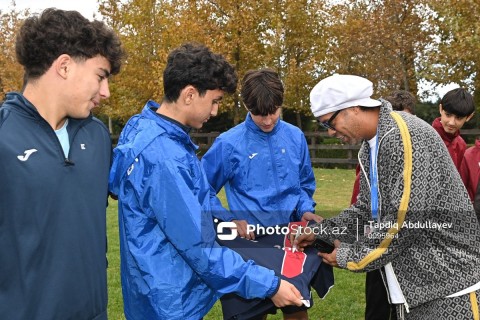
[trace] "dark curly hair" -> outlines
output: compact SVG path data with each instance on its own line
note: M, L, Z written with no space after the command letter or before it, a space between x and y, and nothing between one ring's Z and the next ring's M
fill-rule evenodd
M186 43L171 52L167 59L167 64L163 74L165 101L170 102L175 102L178 98L182 89L189 85L191 85L196 88L202 97L208 90L220 89L228 93L234 93L237 85L237 76L233 66L227 62L222 55L212 53L206 46L195 43Z
M47 8L38 16L33 16L26 19L17 36L16 43L16 54L18 62L25 68L25 79L34 79L43 75L60 55L67 54L73 58L86 60L99 55L105 57L110 63L111 67L110 74L117 74L120 70L122 62L125 57L125 52L117 35L101 21L90 21L76 11L66 11L53 8Z

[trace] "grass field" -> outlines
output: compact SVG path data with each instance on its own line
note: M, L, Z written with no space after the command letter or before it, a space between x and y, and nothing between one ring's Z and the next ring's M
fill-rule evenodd
M364 319L363 312L365 302L364 291L364 281L365 277L363 273L358 274L343 270L335 269L335 286L323 301L314 292L314 306L309 311L309 318L327 320ZM314 197L317 203L316 212L325 217L336 215L339 211L349 205L355 173L354 169L319 169L315 168L317 187ZM109 303L108 307L109 319L124 319L120 280L120 270L119 265L120 261L117 214L117 201L110 200L107 216L108 250L108 285ZM221 307L218 302L204 319L209 320L222 319ZM269 320L282 319L281 313L267 317ZM224 195L220 193L220 198L224 201Z

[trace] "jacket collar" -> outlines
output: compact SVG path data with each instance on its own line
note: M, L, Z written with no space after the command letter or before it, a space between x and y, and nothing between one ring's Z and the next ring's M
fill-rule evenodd
M196 151L199 147L194 144L189 135L185 130L186 127L177 122L172 119L167 119L161 116L156 112L156 111L162 106L153 100L149 100L145 105L142 111L142 116L157 123L161 127L174 139L178 140L184 144L189 145Z
M380 107L379 119L377 127L377 131L379 142L383 137L392 127L393 126L395 126L395 122L390 113L394 111L393 110L390 103L385 100L381 99L378 99L383 103Z
M19 112L25 116L38 120L50 127L50 126L46 121L39 113L35 106L26 98L21 93L17 92L11 92L7 94L6 99L3 106L11 106L13 110ZM85 123L92 120L93 117L91 113L87 118L80 119L76 119L68 117L68 121L69 121L67 129L70 134L74 129L75 129L81 126Z
M378 143L380 143L383 138L390 130L395 124L393 119L390 114L393 110L389 102L382 99L378 99L383 103L380 107L379 118L377 126ZM368 165L369 161L369 157L370 149L368 141L364 140L361 147L360 152L361 156L358 158L361 158L362 162Z

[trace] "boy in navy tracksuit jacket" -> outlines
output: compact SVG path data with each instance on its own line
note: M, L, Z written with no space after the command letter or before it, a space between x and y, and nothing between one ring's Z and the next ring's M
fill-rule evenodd
M106 244L106 224L105 213L108 190L108 176L111 153L111 143L108 131L100 121L92 117L91 110L110 95L108 87L108 74L118 74L123 56L123 50L116 35L102 23L89 21L75 11L47 9L39 16L27 18L18 35L16 46L18 60L24 66L26 83L23 93L9 93L0 109L0 312L1 319L107 319Z

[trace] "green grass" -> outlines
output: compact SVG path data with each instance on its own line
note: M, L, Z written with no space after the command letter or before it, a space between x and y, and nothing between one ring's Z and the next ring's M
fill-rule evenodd
M314 306L309 311L310 319L334 320L353 319L364 319L363 311L365 303L364 288L364 273L359 274L335 268L335 285L323 301L314 292ZM324 217L332 217L349 205L355 173L354 169L324 169L314 168L317 185L314 197L317 203L316 212ZM109 303L108 307L109 319L119 320L124 318L120 279L120 264L118 229L117 212L117 202L110 199L110 204L107 211L108 255L109 264L108 277ZM206 316L204 320L213 320L222 319L221 307L218 302ZM269 320L282 319L281 313L267 317ZM222 191L220 198L225 202L225 197Z

